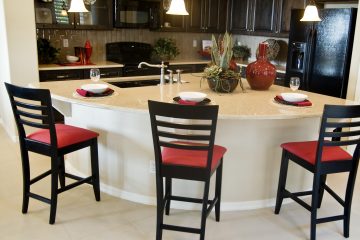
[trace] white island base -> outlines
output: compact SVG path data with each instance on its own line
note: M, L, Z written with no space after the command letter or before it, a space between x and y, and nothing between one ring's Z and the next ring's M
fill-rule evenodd
M313 107L297 107L281 105L273 102L273 97L282 92L289 92L288 88L273 86L267 91L251 91L245 83L246 92L242 92L239 87L232 94L220 94L212 92L205 83L200 87L199 78L189 75L184 75L184 79L191 83L179 85L165 85L162 90L157 86L123 89L112 87L115 91L112 96L94 99L74 96L74 90L88 81L44 82L39 84L39 88L49 88L52 94L54 106L64 113L66 123L73 125L90 129L99 133L99 159L101 191L125 199L136 202L155 205L156 199L154 161L150 122L147 106L147 99L169 102L181 91L200 91L206 93L213 103L220 105L216 137L216 144L224 145L228 150L225 155L224 162L222 192L222 210L240 210L264 207L274 205L277 188L281 156L280 144L284 142L310 140L317 139L320 119L324 104L347 104L346 100L305 92L313 103ZM311 190L312 175L300 167L290 164L287 185L290 190ZM87 175L90 171L89 151L86 149L68 156L66 163L68 171ZM174 180L173 193L193 197L201 197L203 189L202 183L198 183L180 180ZM174 201L174 208L192 209L197 204L191 205ZM214 184L215 176L212 177L212 184Z

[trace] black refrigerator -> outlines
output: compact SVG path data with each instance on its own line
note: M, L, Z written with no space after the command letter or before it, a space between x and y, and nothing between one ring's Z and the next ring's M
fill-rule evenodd
M319 10L319 15L322 21L318 22L302 22L299 20L303 17L304 10L296 9L292 10L291 17L288 54L286 69L286 81L287 87L291 77L299 77L301 81L300 89L308 91L341 98L346 98L349 72L352 50L356 19L357 9L353 8L347 8L345 9L323 9Z

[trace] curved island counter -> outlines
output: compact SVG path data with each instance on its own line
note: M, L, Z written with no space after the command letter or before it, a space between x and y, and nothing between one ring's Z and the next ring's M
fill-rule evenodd
M277 187L281 153L281 142L317 139L320 120L324 104L351 104L345 100L312 93L305 92L314 106L308 107L298 107L283 105L274 102L273 98L282 92L289 92L289 88L273 86L267 91L252 91L244 80L245 92L239 87L231 94L223 94L212 92L205 81L200 84L200 78L189 74L184 74L183 79L189 83L158 86L153 86L133 88L121 88L110 86L116 91L111 96L96 98L85 98L76 94L75 90L83 84L91 82L87 80L48 82L36 83L36 87L51 89L54 106L65 115L65 123L73 125L83 127L99 132L99 159L101 183L101 190L112 195L135 202L155 205L156 201L154 166L154 156L152 142L150 122L147 105L147 99L159 101L173 102L172 98L178 95L179 91L200 91L206 93L211 100L211 104L219 105L219 117L215 142L228 148L224 161L222 195L222 210L238 210L269 206L274 204ZM296 166L290 165L288 181L289 190L295 188L299 190L310 189L312 176ZM66 165L69 172L84 174L90 170L89 161L83 161L90 156L86 150L68 156ZM201 182L196 185L183 181L174 180L174 192L196 197L201 195L202 188ZM174 202L174 207L183 208L194 208L178 202Z

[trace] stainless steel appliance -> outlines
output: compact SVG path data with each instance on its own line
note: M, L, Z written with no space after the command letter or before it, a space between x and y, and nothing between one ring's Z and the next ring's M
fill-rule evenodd
M286 81L288 86L290 77L295 76L300 77L301 81L300 89L336 97L346 98L348 79L352 50L355 27L357 9L350 8L348 9L320 9L319 14L322 21L314 23L300 22L304 12L305 11L300 9L292 10L289 40L289 45L286 72Z

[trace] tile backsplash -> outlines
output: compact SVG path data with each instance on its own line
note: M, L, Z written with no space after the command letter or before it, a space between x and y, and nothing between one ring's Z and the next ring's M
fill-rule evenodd
M106 51L105 44L110 42L127 41L145 42L146 43L153 44L159 37L166 37L175 39L180 52L176 59L177 60L192 60L201 59L201 58L197 51L201 49L202 40L211 40L211 34L205 33L190 33L168 32L156 32L145 29L118 29L103 31L79 30L66 30L44 29L37 29L37 37L48 39L54 47L60 49L60 53L59 57L60 61L65 61L65 55L74 55L74 47L84 46L86 40L89 40L93 48L93 51L91 59L94 62L102 61L106 60ZM251 59L255 59L255 55L258 44L259 43L267 39L267 37L248 36L240 35L233 35L235 41L239 41L242 45L246 45L251 48L252 55ZM68 47L64 47L64 39L68 39ZM287 39L277 39L283 41L287 45ZM193 46L195 42L197 46ZM285 52L285 49L280 50Z

